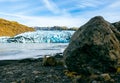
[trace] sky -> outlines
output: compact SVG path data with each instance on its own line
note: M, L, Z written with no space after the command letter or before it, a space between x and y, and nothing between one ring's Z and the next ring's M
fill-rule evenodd
M75 27L79 27L85 23L91 18L95 16L103 16L107 21L112 22L120 21L120 0L0 0L0 18L3 18L9 20L16 21L22 24L29 26L38 26L42 27L55 26L60 26Z

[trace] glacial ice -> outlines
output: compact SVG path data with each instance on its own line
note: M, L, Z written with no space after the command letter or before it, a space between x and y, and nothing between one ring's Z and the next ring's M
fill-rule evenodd
M0 37L0 43L7 43L5 42L10 43L14 43L12 42L17 43L68 43L69 42L71 37L75 31L37 31L33 32L27 32L20 34L17 35L11 38L9 37Z
M7 43L7 40L11 37L7 36L3 36L1 37L0 38L0 43Z

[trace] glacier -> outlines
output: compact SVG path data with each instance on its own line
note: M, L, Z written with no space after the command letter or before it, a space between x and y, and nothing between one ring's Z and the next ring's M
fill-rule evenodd
M69 43L71 37L75 31L46 31L38 30L40 31L28 32L22 33L17 35L13 37L0 37L0 43Z
M7 36L3 36L1 37L0 38L0 43L7 43L7 40L11 37Z

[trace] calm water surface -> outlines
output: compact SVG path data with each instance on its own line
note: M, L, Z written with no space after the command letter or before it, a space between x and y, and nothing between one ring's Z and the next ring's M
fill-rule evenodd
M14 60L18 59L31 58L36 58L43 57L45 55L49 54L54 55L52 54L63 52L66 47L67 47L68 43L30 43L26 44L16 43L1 43L0 46L0 60Z

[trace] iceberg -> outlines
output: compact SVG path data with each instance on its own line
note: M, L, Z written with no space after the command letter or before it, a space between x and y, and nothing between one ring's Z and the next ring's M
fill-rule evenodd
M0 38L0 42L4 42L7 43L5 42L10 43L69 43L71 37L75 31L37 31L33 32L27 32L20 34L17 35L11 38L7 37L9 38Z

